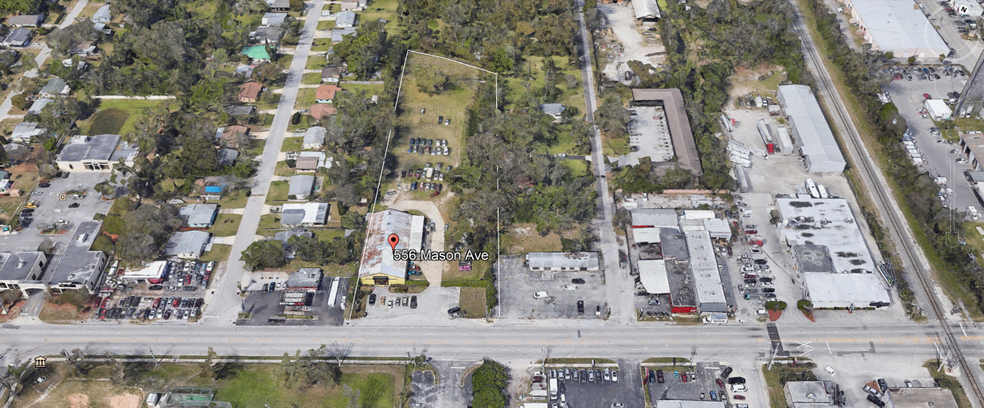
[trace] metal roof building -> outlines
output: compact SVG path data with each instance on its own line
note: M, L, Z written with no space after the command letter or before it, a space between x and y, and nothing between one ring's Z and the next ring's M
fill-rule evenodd
M701 176L702 168L700 163L695 141L686 111L685 104L681 91L677 88L670 88L666 89L632 89L633 100L631 106L658 106L662 107L666 116L665 120L669 129L673 152L677 159L677 162L669 162L691 172L696 176ZM624 164L634 164L628 161Z
M185 219L188 226L195 228L206 228L212 225L218 212L218 204L190 204L179 209L179 216Z
M350 28L354 27L356 20L356 13L349 11L343 11L336 14L336 27L343 28Z
M792 128L794 135L802 153L806 158L806 164L809 171L821 173L831 172L838 173L843 171L846 163L835 138L815 97L808 86L802 85L785 85L778 87L777 97Z
M531 252L526 255L526 262L528 267L534 271L598 271L600 268L600 262L598 252Z
M661 16L656 0L633 0L632 3L635 13L636 20L658 20Z
M912 0L853 0L849 2L851 6L851 22L858 25L857 32L869 43L874 51L892 52L895 58L905 60L912 56L918 59L937 60L938 56L949 52L949 48L931 23Z
M307 128L304 135L302 148L307 149L318 149L324 146L326 137L326 128L317 126Z
M640 275L640 279L646 291L650 294L666 294L670 293L670 286L667 274L666 264L664 260L638 260L638 268Z
M675 210L671 209L655 209L646 208L642 209L635 209L631 210L632 224L632 228L650 228L654 227L667 228L677 228L678 224L678 216Z
M717 265L714 249L709 233L704 230L683 231L690 258L690 265L694 281L694 285L700 313L717 312L727 312L728 308L720 275Z
M281 219L281 224L288 227L302 225L306 226L313 225L324 225L329 219L329 203L292 203L284 204L282 208Z
M368 223L366 235L366 241L360 262L359 273L360 283L368 285L383 285L402 284L406 281L407 261L395 261L393 255L393 249L387 241L389 235L395 234L400 238L395 250L408 249L421 250L423 241L424 217L395 210L386 210L378 212L367 214Z
M312 175L295 175L290 178L288 193L288 199L293 200L304 200L313 193L316 177Z
M888 287L884 285L879 274L867 273L835 273L809 272L803 274L807 292L814 308L821 309L857 307L861 308L887 306L892 302Z
M201 231L179 231L172 234L167 243L164 252L166 256L173 256L185 259L198 259L204 251L212 233Z
M827 384L822 381L788 381L783 387L784 392L787 404L790 408L821 408L834 406L834 397L828 390Z
M320 268L300 268L299 270L290 274L286 284L287 290L300 290L315 291L320 290L323 273Z
M801 245L824 246L829 257L833 272L839 273L858 272L871 273L877 269L869 248L855 219L846 199L778 198L776 202L777 209L782 219L779 235L780 239L792 248ZM804 254L814 259L813 252L805 252L801 249L795 253L800 256ZM808 259L797 259L800 265L809 264Z
M132 166L138 151L137 147L126 142L121 142L121 135L105 135L85 136L79 135L73 137L69 143L63 147L61 153L57 156L56 161L58 168L63 171L109 171L122 159L126 165Z

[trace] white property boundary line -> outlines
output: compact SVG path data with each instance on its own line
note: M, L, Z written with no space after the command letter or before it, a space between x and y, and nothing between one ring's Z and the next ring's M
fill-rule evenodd
M414 51L408 49L405 55L404 63L402 67L398 89L394 104L394 114L396 113L402 90L402 85L405 74L405 70L407 62L411 53L441 59L462 65L495 75L495 109L498 110L498 73L492 72L479 67L444 57ZM369 217L367 220L367 233L364 242L362 254L360 254L359 265L361 270L361 263L367 249L369 234L368 228L372 223L374 211L377 203L383 175L385 170L386 160L388 156L390 143L392 139L393 132L392 128L388 133L386 145L382 159L377 185L374 195L373 201L368 212ZM356 304L358 287L361 285L360 277L357 275L356 289L353 304L349 311L349 318L350 320Z

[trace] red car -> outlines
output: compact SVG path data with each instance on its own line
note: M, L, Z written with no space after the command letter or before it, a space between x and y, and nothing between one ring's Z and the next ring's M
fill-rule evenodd
M100 320L105 320L106 314L107 314L107 310L105 308L101 308L99 311L99 315L98 315Z
M719 387L723 389L724 388L725 388L724 382L720 379L716 379L716 382Z
M740 400L745 400L746 398L745 396L736 394L732 396L733 399Z
M159 296L158 298L156 298L153 304L152 309L156 309L159 307L162 300Z
M758 231L756 230L747 230L744 232L748 235L754 235L758 233Z
M931 99L931 98L930 94L926 93L925 94L924 92L923 97L927 100Z
M181 301L181 298L176 296L172 302L172 307L177 308Z
M681 374L682 382L687 382L688 380L688 376L686 372L685 372Z

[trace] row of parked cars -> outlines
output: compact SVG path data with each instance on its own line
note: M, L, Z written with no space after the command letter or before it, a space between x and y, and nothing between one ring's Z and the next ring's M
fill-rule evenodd
M142 320L161 319L168 320L172 318L179 319L185 319L198 316L204 301L202 298L160 297L154 298L150 297L130 296L121 300L116 307L109 308L109 298L102 299L98 316L100 320L111 319L138 319Z
M408 306L412 309L417 309L417 295L413 295L411 296L403 296L399 297L391 295L388 301L386 296L381 296L379 300L380 307L384 305L391 309L394 305L399 306ZM368 303L371 307L376 304L377 300L376 294L373 293L369 295Z
M764 276L770 271L767 259L757 259L753 257L757 252L761 254L761 249L753 247L751 255L747 254L742 254L739 259L743 284L738 285L739 292L743 292L746 300L750 300L752 295L758 295L760 290L755 287L761 287L762 297L766 299L776 299L773 276Z
M433 139L411 138L407 153L411 153L435 155L450 155L450 149L447 145L447 140L441 139Z
M567 368L563 369L553 369L549 370L549 379L558 379L558 381L568 381L585 383L586 382L619 382L619 370L614 370L607 368L603 370L597 369L574 369Z

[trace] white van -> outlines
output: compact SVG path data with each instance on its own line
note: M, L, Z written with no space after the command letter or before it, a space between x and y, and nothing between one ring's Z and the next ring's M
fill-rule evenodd
M533 298L536 299L540 299L548 297L548 292L546 291L538 291L533 294Z

